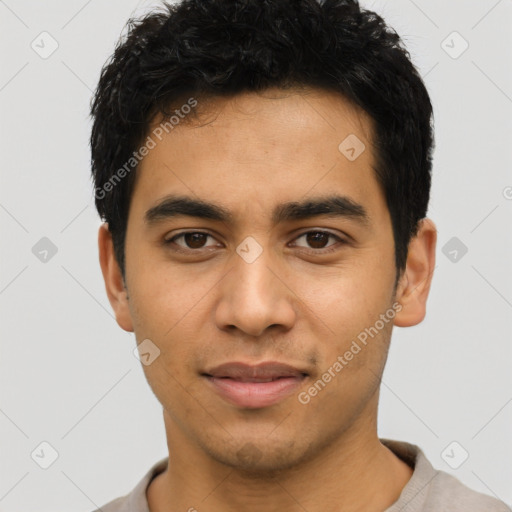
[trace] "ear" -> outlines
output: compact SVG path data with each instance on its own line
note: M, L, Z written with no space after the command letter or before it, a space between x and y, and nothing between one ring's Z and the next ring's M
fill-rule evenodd
M435 254L437 238L437 231L434 223L430 219L426 218L420 221L417 234L409 243L406 267L401 277L398 285L395 299L402 305L402 309L395 316L394 325L401 327L413 326L419 324L424 318L426 314L426 305L435 266Z
M128 300L128 295L118 262L115 257L113 243L111 234L108 228L108 224L104 223L100 227L98 235L99 259L108 298L116 316L116 320L119 326L124 330L130 332L134 332Z

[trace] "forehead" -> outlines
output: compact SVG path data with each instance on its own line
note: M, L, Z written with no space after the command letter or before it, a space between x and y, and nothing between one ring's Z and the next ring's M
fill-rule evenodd
M375 177L375 160L372 147L373 122L366 113L346 100L338 93L314 89L297 89L291 90L270 89L259 93L251 92L228 97L198 99L193 113L177 116L171 125L158 115L150 125L149 135L156 143L139 165L132 199L135 207L140 203L149 209L167 194L186 194L217 203L239 212L253 206L261 210L269 208L278 201L293 201L310 193L317 195L335 192L349 196L361 203L373 195L382 202L382 195Z

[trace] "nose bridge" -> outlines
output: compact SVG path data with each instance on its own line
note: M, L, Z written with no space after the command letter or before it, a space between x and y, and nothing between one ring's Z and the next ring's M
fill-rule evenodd
M277 266L271 255L271 251L255 244L255 240L246 239L238 247L233 259L233 266L222 282L221 296L216 313L216 320L219 328L233 328L233 326L246 333L255 336L262 334L269 327L278 325L288 329L292 326L295 318L295 313L289 290L283 284L271 268Z

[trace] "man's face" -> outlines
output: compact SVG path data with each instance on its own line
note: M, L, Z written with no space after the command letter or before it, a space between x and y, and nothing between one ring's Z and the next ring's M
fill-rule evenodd
M214 459L232 466L255 470L286 468L311 457L335 441L357 437L375 426L379 381L386 359L393 321L376 322L393 308L395 275L394 243L389 212L372 168L375 164L369 119L337 95L318 91L285 94L276 90L261 95L247 94L215 101L216 110L202 126L183 124L162 137L140 165L130 207L125 248L126 262L127 314L119 322L124 329L134 330L138 343L148 339L160 349L160 355L144 369L151 388L163 406L168 430L176 431ZM288 380L282 394L265 391L265 383L244 383L226 396L205 373L220 364L238 362L254 365L269 361L288 364L307 376ZM232 217L222 220L152 210L171 196L206 202L220 207ZM359 214L293 215L293 209L281 207L289 203L322 202L337 195L360 206ZM309 390L331 367L331 379ZM373 327L365 346L358 335ZM355 160L362 146L354 146L354 134L366 147ZM340 151L340 143L351 136Z

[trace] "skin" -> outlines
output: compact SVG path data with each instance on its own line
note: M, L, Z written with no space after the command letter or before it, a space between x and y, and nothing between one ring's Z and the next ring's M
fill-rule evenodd
M377 411L380 380L386 361L393 324L404 328L423 321L435 262L436 230L431 220L423 219L416 237L410 243L407 264L395 291L394 243L389 212L372 168L375 164L371 143L372 119L336 94L318 90L280 91L276 89L210 101L202 123L184 123L162 138L139 165L127 226L125 283L114 255L111 237L106 223L99 230L100 261L108 296L121 329L135 333L137 344L148 338L162 351L152 364L143 367L151 388L162 405L169 450L169 468L152 481L147 491L151 512L196 510L221 511L382 511L396 501L413 471L377 439ZM270 360L288 363L309 373L300 390L307 390L350 346L359 333L372 325L397 301L402 309L307 405L299 402L295 393L274 406L245 410L216 395L199 374L207 368L233 360L254 364ZM348 197L365 207L371 221L365 226L354 218L321 216L272 224L271 213L278 203L328 196L334 192ZM234 214L232 223L185 216L164 219L151 225L143 220L146 212L169 194L179 194L221 205ZM349 161L337 148L349 134L355 134L367 147L355 161ZM262 254L250 264L237 254L236 247L249 235L261 245ZM186 230L209 233L194 245L182 237L174 242L186 252L179 253L163 242ZM314 243L304 233L321 230L334 234Z

